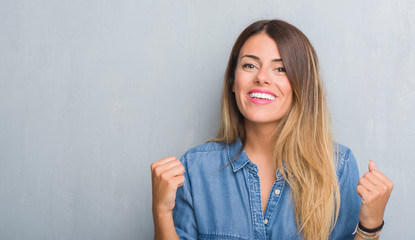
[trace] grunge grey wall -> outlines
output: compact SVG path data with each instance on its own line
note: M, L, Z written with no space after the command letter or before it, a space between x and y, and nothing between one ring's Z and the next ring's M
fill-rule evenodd
M0 239L78 239L152 239L152 233L150 163L168 155L181 156L187 148L202 143L215 135L219 117L219 101L223 76L231 47L238 34L251 22L265 18L279 18L290 22L303 30L313 43L319 56L323 78L328 94L336 140L350 147L357 157L361 174L367 169L368 158L373 158L378 167L396 184L386 211L383 239L407 239L412 236L415 190L415 161L412 151L415 145L415 3L410 0L383 1L367 0L332 1L328 0L258 1L196 1L70 0L0 0Z

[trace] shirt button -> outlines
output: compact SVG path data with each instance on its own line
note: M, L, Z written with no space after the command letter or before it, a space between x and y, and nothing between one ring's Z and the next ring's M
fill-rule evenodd
M268 223L268 219L264 219L264 224L266 225Z
M273 192L277 195L281 194L280 193L280 190L278 189L277 189Z

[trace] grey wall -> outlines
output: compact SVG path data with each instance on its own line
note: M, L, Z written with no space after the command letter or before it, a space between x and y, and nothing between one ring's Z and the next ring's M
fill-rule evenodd
M415 141L415 4L412 0L287 1L191 1L76 0L66 1L42 0L0 0L0 239L152 239L150 163L168 155L180 157L187 148L202 143L215 135L219 116L218 112L222 79L231 46L242 29L255 20L266 18L282 18L301 28L311 40L318 52L329 99L337 141L351 147L357 157L361 173L365 170L369 158L373 158L381 170L396 184L386 212L383 239L407 239L413 235L415 163L413 153Z

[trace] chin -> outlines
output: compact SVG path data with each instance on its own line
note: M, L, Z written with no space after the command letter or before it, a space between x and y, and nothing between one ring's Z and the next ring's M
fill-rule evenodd
M273 119L268 117L252 116L250 117L245 117L246 121L249 121L250 123L261 124L269 124L273 123L278 124L280 120L281 119Z

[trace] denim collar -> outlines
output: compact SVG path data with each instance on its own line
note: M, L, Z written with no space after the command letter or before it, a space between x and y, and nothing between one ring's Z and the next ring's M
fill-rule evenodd
M256 165L251 162L248 157L244 149L241 141L239 137L238 137L236 141L236 142L227 145L228 155L228 159L232 166L233 172L237 172L248 164L251 163L252 168L256 173L258 170L256 166ZM276 172L276 176L277 180L282 180L283 178L281 173L277 170ZM282 163L284 171L286 170L285 164L283 160ZM237 157L233 162L232 160L237 156Z
M234 172L235 172L241 169L250 162L250 161L244 149L241 141L239 137L238 138L235 143L230 144L229 143L227 147L228 149L228 158L231 163ZM233 159L237 156L236 160Z

